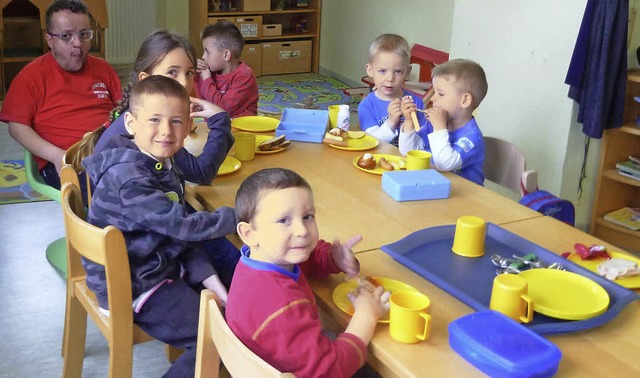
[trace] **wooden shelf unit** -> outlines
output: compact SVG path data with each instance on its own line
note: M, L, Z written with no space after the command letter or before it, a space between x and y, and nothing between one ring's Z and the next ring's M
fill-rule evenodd
M629 155L640 157L640 127L635 121L640 115L640 104L636 103L633 97L640 95L640 71L636 70L629 72L627 81L624 124L621 128L606 130L603 139L598 178L592 213L590 233L595 236L630 252L640 255L640 231L634 231L605 220L603 215L623 207L640 207L640 180L636 180L620 175L615 165L620 162L628 160Z
M282 35L272 36L246 37L245 42L246 46L256 46L263 43L273 42L302 41L311 41L311 65L310 72L319 72L319 58L321 11L321 0L310 0L307 7L292 8L290 0L286 1L287 6L282 10L244 11L240 10L224 11L211 11L208 6L209 0L191 0L189 4L189 39L195 48L198 56L202 56L202 43L200 39L200 33L208 23L215 22L215 18L225 17L232 18L244 18L254 16L262 16L262 25L269 24L282 24ZM290 29L291 18L305 18L305 30L299 33ZM237 2L241 8L242 2L235 1ZM245 47L244 55L246 55L247 47ZM272 1L272 10L274 5Z

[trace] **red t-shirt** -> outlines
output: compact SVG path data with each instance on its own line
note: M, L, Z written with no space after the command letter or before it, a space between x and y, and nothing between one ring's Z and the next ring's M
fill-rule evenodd
M217 105L229 113L231 118L246 116L256 115L257 113L259 94L257 82L253 71L245 62L241 62L239 66L232 72L224 75L215 73L209 78L203 81L198 74L195 79L195 90L198 97L211 102Z
M116 105L122 96L120 81L114 69L103 60L89 55L83 68L77 72L68 72L60 67L50 52L26 65L12 82L0 112L0 121L15 122L31 126L42 138L56 146L65 150L83 137L86 132L92 131L108 120L109 113ZM39 170L46 164L45 160L38 158Z

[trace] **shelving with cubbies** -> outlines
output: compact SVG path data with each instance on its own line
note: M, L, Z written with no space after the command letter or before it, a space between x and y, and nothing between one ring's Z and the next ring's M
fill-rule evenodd
M640 231L634 231L603 219L605 214L623 207L640 207L640 181L629 178L619 174L615 164L627 160L629 156L640 156L640 127L636 121L640 115L640 105L634 101L634 96L640 96L640 71L629 71L626 91L624 124L621 128L606 130L603 139L598 178L592 214L590 233L599 238L636 254L640 254Z
M321 0L309 0L307 6L301 7L295 7L296 1L288 0L284 2L284 9L276 11L277 1L273 2L262 0L245 0L241 2L233 2L237 9L220 11L212 7L213 3L205 0L190 1L189 39L200 55L202 51L202 44L200 38L200 34L205 25L223 19L228 19L241 26L248 19L256 18L252 22L258 25L257 35L245 36L245 49L243 53L243 59L253 68L257 75L266 74L304 72L318 72L319 66L319 51ZM249 1L260 3L259 10L242 10L247 8L255 9L247 5ZM269 34L263 33L264 28L269 26L276 31Z

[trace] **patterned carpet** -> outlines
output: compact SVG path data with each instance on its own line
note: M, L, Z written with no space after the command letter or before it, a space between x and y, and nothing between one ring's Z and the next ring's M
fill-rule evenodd
M24 160L0 160L0 204L20 203L25 202L51 200L32 190L30 186L27 182L26 174L24 170Z
M349 104L353 111L357 110L357 106L362 96L350 96L349 86L333 78L317 74L306 74L301 74L278 76L268 76L257 78L260 96L258 104L258 112L264 114L280 114L284 108L300 108L312 106L321 109L327 109L329 105L340 104Z

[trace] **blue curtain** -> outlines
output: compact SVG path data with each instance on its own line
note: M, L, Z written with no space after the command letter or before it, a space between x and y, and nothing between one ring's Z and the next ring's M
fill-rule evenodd
M577 120L583 125L583 132L589 137L600 139L604 129L621 127L623 123L623 112L627 71L627 26L629 7L629 0L588 0L565 82L570 85L568 96L579 104L578 116Z

